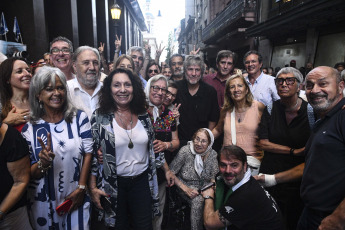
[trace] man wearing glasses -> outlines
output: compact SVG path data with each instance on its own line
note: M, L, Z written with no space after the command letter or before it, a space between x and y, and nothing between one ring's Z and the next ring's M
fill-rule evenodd
M200 128L207 128L211 130L214 128L218 121L219 117L219 107L217 101L217 92L213 87L201 81L205 68L203 60L199 55L191 55L186 57L184 64L185 74L185 79L176 82L178 89L176 99L176 103L181 105L179 112L180 112L180 124L178 127L178 133L180 141L180 146L184 146L191 140L194 133Z
M64 37L60 36L56 38L50 43L50 59L53 66L59 68L65 75L67 80L70 80L76 77L73 73L72 64L71 58L73 53L73 46L71 41Z
M246 80L254 97L254 99L261 102L266 105L273 103L271 102L279 99L275 85L274 78L270 76L265 74L261 71L262 65L262 58L261 54L254 50L252 50L245 53L243 61L248 75L246 78Z
M211 74L208 75L203 78L203 81L212 86L216 89L217 93L218 103L220 109L223 106L224 102L225 85L226 81L230 76L234 74L233 72L237 57L236 53L233 52L229 50L222 50L218 52L216 60L218 72L217 73Z

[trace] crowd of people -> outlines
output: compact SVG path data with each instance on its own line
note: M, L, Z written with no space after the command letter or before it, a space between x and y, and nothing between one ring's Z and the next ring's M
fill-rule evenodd
M229 50L220 50L217 55L215 73L194 48L190 55L173 54L167 63L158 63L164 47L157 47L155 60L151 59L150 45L129 47L126 54L120 55L122 38L116 36L114 61L107 64L104 57L104 43L97 48L81 46L74 50L72 42L63 36L52 40L49 51L36 63L29 66L23 58L9 57L0 64L0 161L4 184L0 190L0 229L122 229L159 230L169 227L163 225L168 201L167 191L174 191L190 208L190 230L211 229L297 229L304 230L345 229L345 134L344 63L337 63L334 67L322 66L314 68L310 62L304 70L296 70L296 62L277 70L263 67L262 57L258 51L250 50L243 57L244 70L236 68L238 54Z

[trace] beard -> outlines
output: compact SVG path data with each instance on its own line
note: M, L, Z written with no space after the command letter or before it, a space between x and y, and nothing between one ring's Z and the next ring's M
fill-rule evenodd
M339 92L337 89L336 95L338 95L333 98L328 99L328 94L323 93L319 93L313 94L315 93L310 93L309 99L309 103L311 104L313 108L316 113L321 113L327 111L332 105L339 97ZM318 98L316 97L322 97L326 99L324 101L318 102L313 101L314 98Z
M99 73L95 72L89 72L85 74L85 77L78 77L78 78L82 83L84 85L89 88L93 88L97 85L99 78ZM94 76L89 76L92 74Z

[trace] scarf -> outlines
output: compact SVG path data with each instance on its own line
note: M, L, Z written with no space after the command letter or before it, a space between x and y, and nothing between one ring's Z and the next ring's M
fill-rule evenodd
M153 108L152 117L153 115L154 122L156 122L156 120L159 116L159 109L160 109L162 105L157 106L151 103L151 102L149 98L150 91L151 87L152 81L153 78L150 78L147 82L146 86L144 90L146 97L147 103L148 101L149 106L152 106Z
M195 170L200 177L203 170L203 162L202 157L206 155L208 152L212 150L212 146L214 142L214 137L211 131L212 130L210 130L206 128L202 128L205 130L209 133L211 141L207 148L205 152L201 153L196 153L194 149L194 145L193 141L189 141L188 143L190 148L191 153L194 155L195 155L194 166Z

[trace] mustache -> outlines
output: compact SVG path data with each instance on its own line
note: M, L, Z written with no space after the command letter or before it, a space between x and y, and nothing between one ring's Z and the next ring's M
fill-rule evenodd
M327 94L322 92L317 92L319 93L310 93L309 95L310 99L316 98L319 97L327 97Z

